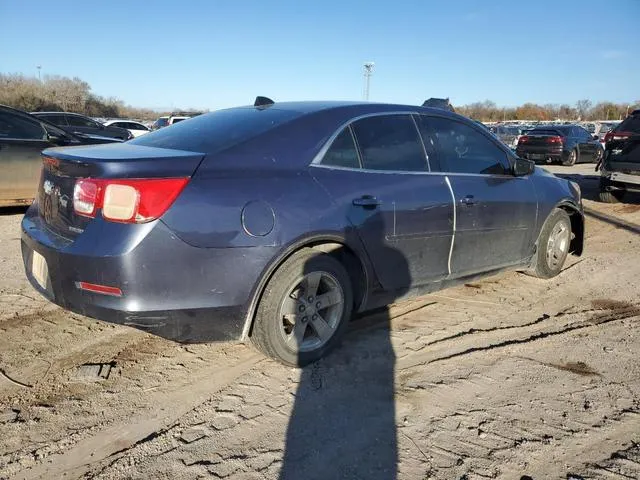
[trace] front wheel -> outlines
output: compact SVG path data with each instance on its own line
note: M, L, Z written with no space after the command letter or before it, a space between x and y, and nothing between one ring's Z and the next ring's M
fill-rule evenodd
M353 296L350 277L341 263L332 256L310 249L304 249L294 254L276 271L268 283L259 304L251 338L256 347L269 356L282 363L291 366L303 366L315 361L322 357L338 344L347 326L352 312Z
M571 224L569 216L564 210L556 208L551 213L547 219L540 233L537 244L535 259L532 270L533 275L539 278L551 278L559 274L564 264L567 257L571 241Z

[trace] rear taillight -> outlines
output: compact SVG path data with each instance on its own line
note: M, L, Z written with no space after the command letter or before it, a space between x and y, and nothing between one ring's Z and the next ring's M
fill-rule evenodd
M527 143L529 141L529 137L525 135L526 136L521 136L518 141L518 145L519 144Z
M550 136L552 137L547 137L546 141L547 143L556 144L562 144L562 137L558 136Z
M187 184L190 179L187 178L149 179L77 179L74 191L74 209L77 214L94 218L98 210L102 209L102 215L105 219L116 222L129 223L143 223L157 219L164 214Z
M633 135L633 133L631 132L619 131L609 131L605 136L605 142L607 142L611 140L618 140L625 139Z

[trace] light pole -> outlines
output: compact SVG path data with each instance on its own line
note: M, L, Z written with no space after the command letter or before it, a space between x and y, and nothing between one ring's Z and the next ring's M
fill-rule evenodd
M364 92L363 96L365 101L369 100L370 83L370 79L373 73L374 66L375 66L374 62L364 62L364 77L365 83L364 88Z
M38 74L38 78L40 82L41 80L41 67L42 69L41 65L37 65Z

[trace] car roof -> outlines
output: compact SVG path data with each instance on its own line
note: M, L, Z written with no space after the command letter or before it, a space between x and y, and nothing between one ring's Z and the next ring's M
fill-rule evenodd
M364 115L373 113L398 112L426 113L454 118L467 118L453 112L439 108L414 105L368 102L355 101L298 101L294 102L277 102L273 104L258 107L251 105L234 108L247 108L272 109L297 112L304 115L322 112L332 110L341 110L348 111L350 116Z
M79 116L88 118L92 118L88 116L81 114L69 112L61 111L39 111L37 112L30 112L34 115L51 114L59 114L70 115Z

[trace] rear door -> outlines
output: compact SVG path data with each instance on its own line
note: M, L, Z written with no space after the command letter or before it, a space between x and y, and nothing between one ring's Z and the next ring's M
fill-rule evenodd
M42 164L40 154L42 150L50 146L44 129L38 121L4 110L0 110L0 206L28 203L35 197Z
M537 214L537 200L533 185L529 177L513 177L506 152L491 138L480 130L458 120L440 117L428 117L438 150L441 167L450 180L455 200L456 220L451 262L451 276L462 276L520 263L531 255L534 241L533 235Z
M341 132L326 153L318 167L311 170L313 174L329 192L336 203L344 206L347 217L356 230L368 253L378 279L385 290L394 291L444 278L448 273L448 256L453 233L453 200L443 175L431 175L425 149L411 113L372 116L358 120Z

